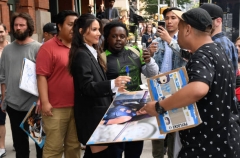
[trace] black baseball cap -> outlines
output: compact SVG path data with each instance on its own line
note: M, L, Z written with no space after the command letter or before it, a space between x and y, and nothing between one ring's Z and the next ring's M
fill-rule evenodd
M201 8L194 8L184 13L181 11L176 10L172 10L173 13L177 15L180 19L184 21L188 24L192 26L194 28L201 31L205 31L208 27L211 28L212 28L212 19L206 10L205 10Z
M205 3L199 7L207 11L210 15L212 19L214 19L219 18L217 17L223 18L223 11L221 7L215 4Z
M45 32L53 34L57 34L57 28L55 23L48 23L44 25L43 28L43 32Z

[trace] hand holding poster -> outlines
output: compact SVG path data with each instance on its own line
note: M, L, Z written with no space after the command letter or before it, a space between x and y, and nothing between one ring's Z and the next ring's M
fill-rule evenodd
M159 132L156 117L151 116L143 112L139 111L142 108L149 98L148 91L136 91L132 92L129 92L117 94L115 98L100 123L97 127L87 143L88 145L92 144L111 143L118 142L135 141L153 139L164 139L166 135L161 135Z
M188 77L186 71L184 67L178 69L176 69L169 72L152 77L147 80L150 94L152 100L164 100L164 99L169 97L176 92L186 85L188 81ZM199 115L197 107L195 103L194 103L184 107L170 110L163 114L158 116L158 120L160 128L160 133L168 133L177 131L196 126L202 122Z
M42 119L41 114L36 114L35 111L36 107L36 103L34 102L32 106L23 120L20 125L20 129L21 127L23 131L26 132L29 137L41 148L42 148L45 142L46 137L42 127Z

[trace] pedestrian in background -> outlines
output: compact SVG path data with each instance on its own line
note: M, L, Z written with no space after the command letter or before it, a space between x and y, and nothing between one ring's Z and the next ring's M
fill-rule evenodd
M172 7L168 8L163 11L163 15L165 20L165 27L161 26L158 26L157 33L160 36L153 40L153 41L149 48L150 51L159 67L160 73L164 73L186 65L186 61L181 57L180 51L180 47L177 41L178 37L178 25L180 21L180 19L175 15L173 11L175 10L179 10L180 12L180 9L175 7ZM163 158L166 151L165 146L167 147L167 154L169 158L173 158L174 143L175 133L168 133L165 140L152 140L152 154L154 158Z
M22 70L23 59L26 58L34 62L35 62L36 56L41 44L31 38L34 31L34 23L32 18L29 14L25 13L17 13L13 15L10 25L15 40L4 48L2 53L0 65L0 79L2 94L2 102L1 107L3 111L7 111L10 121L12 132L13 141L16 153L16 158L29 158L29 141L28 136L19 126L21 122L25 117L27 113L31 107L33 103L37 101L37 97L29 93L24 91L19 88L19 81ZM37 154L37 158L42 158L42 149L35 143Z
M6 152L5 145L6 127L5 128L6 117L6 113L4 113L0 108L0 158L4 156L5 156ZM8 34L6 27L3 23L0 23L0 57L1 59L2 52L4 48L4 47L10 43L6 38L6 37ZM2 99L1 90L0 88L0 93L1 97L0 102L0 107L1 105Z
M115 2L115 0L109 0L109 7L105 9L104 16L104 18L109 19L111 21L115 20L119 20L119 13L118 9L113 7Z
M146 27L146 29L143 35L142 34L141 44L145 43L146 45L147 48L152 42L155 38L156 37L154 33L153 34L153 29L151 28L153 28L152 24L147 24Z
M201 4L200 8L204 9L208 12L212 19L212 29L211 33L212 39L214 42L221 44L224 49L225 52L231 60L233 65L233 69L236 75L238 68L238 52L234 44L231 40L226 37L222 31L223 19L223 11L221 7L215 4L212 4L206 3L202 5Z
M43 43L54 37L57 33L57 27L55 23L48 23L44 25L43 28Z

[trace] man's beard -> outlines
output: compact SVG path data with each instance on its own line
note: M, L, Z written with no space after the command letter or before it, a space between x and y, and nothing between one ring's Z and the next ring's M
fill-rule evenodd
M22 33L19 31L14 31L13 34L14 38L20 41L24 41L29 35L29 31L27 30L26 30Z

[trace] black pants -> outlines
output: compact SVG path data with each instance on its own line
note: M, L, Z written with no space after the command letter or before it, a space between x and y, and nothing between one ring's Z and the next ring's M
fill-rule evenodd
M127 158L140 158L140 157L142 153L143 145L143 141L135 141L137 142L133 142L117 143L109 145L109 151L112 158L122 158L122 153L124 150L124 157Z
M26 115L27 113L27 111L19 111L15 110L8 106L7 107L7 112L9 116L12 131L13 143L15 148L16 154L16 158L29 158L29 138L28 136L19 126L22 121ZM36 148L37 158L42 158L42 149L36 144L35 143ZM28 129L28 125L26 124L24 124L24 128L27 129Z
M108 148L104 150L97 153L94 153L94 155L91 151L90 146L86 146L85 152L83 158L111 158L113 157L109 157L109 152Z

